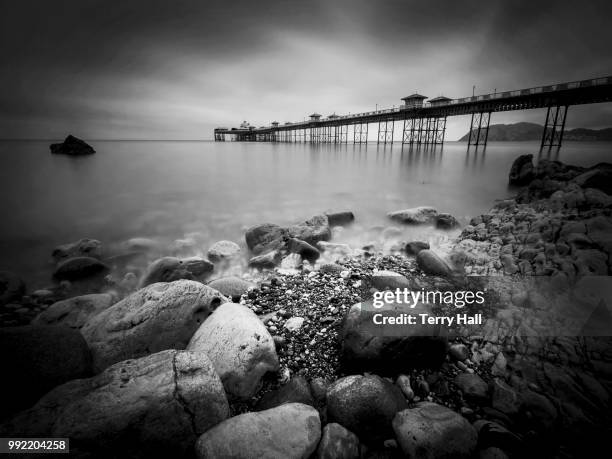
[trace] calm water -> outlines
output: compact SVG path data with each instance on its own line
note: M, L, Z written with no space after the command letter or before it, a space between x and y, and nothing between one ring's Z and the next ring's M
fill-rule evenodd
M89 157L73 158L49 153L48 142L0 142L0 183L2 224L0 228L0 269L10 269L29 281L32 289L48 285L51 271L50 253L56 245L86 237L100 239L109 253L119 253L121 241L135 237L151 237L170 247L174 240L188 237L196 241L195 254L205 254L209 245L218 239L231 239L242 244L245 227L267 221L283 224L301 220L329 209L351 209L356 215L357 223L334 239L357 246L374 240L381 242L380 227L393 226L384 216L389 211L421 205L430 205L464 219L487 210L496 200L513 194L506 185L509 168L516 155L527 153L538 155L538 144L529 142L491 143L484 152L466 154L466 144L450 142L434 151L414 150L400 146L313 146L302 144L183 142L99 142L92 142L98 153ZM555 159L582 165L612 160L612 144L567 142ZM441 235L426 229L403 229L400 238L425 237L435 243Z

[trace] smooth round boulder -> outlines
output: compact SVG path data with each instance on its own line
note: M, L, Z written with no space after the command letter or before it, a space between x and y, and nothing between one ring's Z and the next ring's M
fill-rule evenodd
M216 279L208 283L208 285L234 301L238 302L241 296L246 293L250 288L254 287L255 284L233 276Z
M301 403L307 405L314 406L315 404L313 396L309 384L303 376L295 376L286 384L275 390L265 393L257 403L254 408L258 411L269 409L288 403Z
M197 459L222 458L245 459L260 458L300 458L307 459L315 452L321 436L321 424L318 411L313 407L299 403L289 403L265 411L245 413L228 419L213 427L200 436L195 446Z
M295 238L306 242L311 245L315 245L320 241L329 241L331 238L331 230L328 218L326 215L317 215L302 223L288 227L287 230L289 237Z
M393 420L393 429L398 443L402 451L407 457L432 458L470 458L476 448L478 437L475 429L464 417L441 405L428 402L423 402L418 404L413 408L400 411Z
M212 312L227 300L219 292L198 282L187 280L181 280L173 282L152 284L135 292L89 320L83 327L81 331L92 351L94 369L97 373L113 363L132 358L136 358L166 349L184 349L197 329Z
M91 359L90 352L85 341L79 332L64 326L30 326L4 328L0 329L0 364L3 369L3 376L0 380L0 397L3 417L21 409L28 408L45 393L58 385L70 380L89 376L91 372Z
M432 250L427 249L419 251L416 259L418 267L427 274L438 276L449 276L452 272L451 267Z
M377 321L381 321L383 316L393 318L408 314L414 315L423 314L433 315L430 306L419 302L412 309L411 304L391 302L384 302L381 308L375 307L373 300L352 305L344 320L340 334L341 344L340 363L345 371L356 373L371 371L386 375L392 375L415 368L434 368L439 366L445 361L447 341L439 325L423 324L419 321L414 325L374 324L374 316L379 314Z
M411 241L406 244L405 249L406 253L409 255L417 255L421 250L430 249L430 244L426 242L418 241Z
M88 257L71 257L59 262L53 275L56 280L66 280L73 281L82 279L93 276L100 275L107 273L109 270L108 266L96 258Z
M357 435L363 440L379 440L387 438L392 434L391 423L397 412L407 408L407 403L400 389L388 381L376 375L352 375L340 379L330 385L327 391L327 412L329 420L340 424Z
M57 246L52 252L52 256L55 261L59 262L67 258L85 256L85 257L100 258L102 246L101 242L95 239L83 238L78 241Z
M76 457L128 457L132 458L167 457L192 457L194 444L200 435L229 416L229 406L220 380L206 355L184 351L166 350L140 359L123 361L110 367L100 374L91 378L71 381L58 387L47 394L32 408L21 413L0 428L3 435L34 437L70 437L70 451Z
M390 290L410 288L410 283L407 278L403 275L393 271L385 270L373 272L370 278L371 286L379 290Z
M89 319L110 307L115 301L115 296L106 292L101 294L89 294L66 299L55 303L35 317L31 324L36 325L62 325L76 329L81 329Z
M535 177L535 171L533 163L533 154L526 154L518 157L514 160L509 173L509 185L525 185L531 182Z
M474 373L461 373L456 376L453 382L461 391L465 399L471 402L478 403L485 403L489 398L488 394L489 392L489 388L486 382L478 375Z
M0 271L0 306L19 300L25 293L25 284L21 279L12 273L7 271Z
M186 269L196 278L212 273L214 269L214 265L209 261L197 256L191 256L193 257L182 258L181 260Z
M147 268L140 282L141 288L154 283L161 282L171 282L183 279L192 280L204 273L208 273L213 271L213 264L203 259L188 259L185 261L181 259L173 257L163 257L151 263ZM194 272L200 273L194 276Z
M360 445L359 438L353 433L337 423L328 423L323 429L320 443L317 449L316 459L356 459L360 457Z
M265 373L278 370L279 364L274 341L262 321L248 308L242 305L233 303L225 303L214 311L208 318L197 330L188 344L187 349L196 352L204 352L209 356L224 385L226 391L230 397L240 399L247 399L255 395L261 384L261 380Z
M264 224L256 225L248 229L245 234L245 240L248 247L255 256L263 253L282 248L284 245L287 232L285 229L275 224L266 223Z
M450 214L446 213L440 213L436 218L436 228L441 229L449 230L458 227L459 223L455 217Z
M241 250L239 245L231 241L226 240L222 240L215 243L210 247L207 253L208 259L214 263L218 263L222 261L226 261L236 257L240 255Z
M429 224L434 222L439 212L435 208L427 206L420 206L414 208L406 209L392 212L388 214L389 218L395 221L406 224Z

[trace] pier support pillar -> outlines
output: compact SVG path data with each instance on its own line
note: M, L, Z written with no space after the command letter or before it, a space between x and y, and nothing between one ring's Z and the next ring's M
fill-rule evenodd
M562 143L568 107L567 105L565 106L549 106L547 110L546 120L544 125L541 144L541 148L557 146L560 147Z
M367 144L368 136L368 123L359 123L354 125L353 138L353 144Z
M472 113L471 124L468 140L468 148L472 145L476 146L481 145L486 146L487 143L491 112L478 112Z
M385 120L383 121L379 121L378 126L378 137L377 144L381 144L385 145L388 143L393 144L394 125L394 121Z

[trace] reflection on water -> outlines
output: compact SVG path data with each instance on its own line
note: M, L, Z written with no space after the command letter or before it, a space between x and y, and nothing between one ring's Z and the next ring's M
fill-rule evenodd
M337 235L337 240L359 246L372 241L382 245L393 242L382 236L384 227L396 226L386 219L386 212L421 205L431 205L464 221L488 209L497 198L504 198L515 192L507 187L507 175L512 161L520 154L533 153L536 158L556 159L584 166L608 160L609 143L566 143L561 150L539 152L539 142L492 142L485 148L467 150L466 143L449 142L442 146L358 145L210 142L93 142L98 154L89 157L75 158L49 154L47 142L0 142L0 184L3 224L0 228L0 269L10 269L38 284L46 282L51 268L47 263L53 246L85 237L99 238L109 249L128 238L144 236L170 242L196 232L203 252L216 240L228 238L242 243L244 231L248 226L266 221L284 224L304 219L326 210L351 209L357 216L357 224ZM384 233L402 239L427 238L433 242L446 240L430 228L402 228Z

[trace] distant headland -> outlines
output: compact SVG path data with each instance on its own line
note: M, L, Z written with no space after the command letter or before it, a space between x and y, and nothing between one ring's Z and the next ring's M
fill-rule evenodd
M529 141L540 140L542 135L543 126L536 123L521 122L512 124L493 124L489 126L488 141ZM564 131L564 140L571 141L612 141L612 127L598 130L594 129L578 128ZM468 141L469 132L459 139L460 142Z

